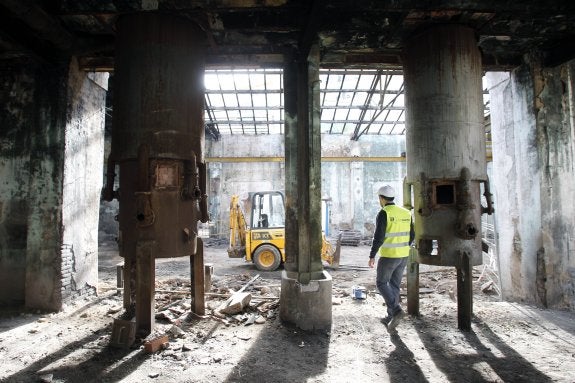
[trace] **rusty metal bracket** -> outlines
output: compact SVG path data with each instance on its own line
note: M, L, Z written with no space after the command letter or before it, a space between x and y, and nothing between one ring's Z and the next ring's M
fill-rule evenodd
M485 196L487 204L487 206L481 206L481 213L484 214L492 215L494 212L494 205L492 197L492 193L490 191L490 182L488 176L487 178L484 182L483 180L484 187L484 191L483 195Z
M151 192L135 192L135 196L137 201L137 211L136 218L138 227L145 227L153 225L155 221L155 215L154 211L152 207L151 198Z
M404 177L403 182L403 207L411 211L413 209L412 196L411 198L412 184L407 181L407 177Z
M203 224L209 221L208 203L207 190L207 168L205 162L198 162L199 176L199 188L201 192L200 195L200 200L199 204L200 212L200 220Z
M473 212L475 208L475 205L471 199L471 195L470 191L471 187L471 175L469 169L466 167L462 167L460 179L457 185L457 209L458 211L455 229L455 235L461 239L470 240L475 239L479 231L474 222L474 216Z
M432 215L431 202L431 193L429 180L424 172L421 172L420 177L421 189L420 187L421 202L421 206L418 210L419 214L424 217L428 217Z
M197 167L196 156L195 152L192 151L190 155L190 159L186 160L184 164L184 188L182 191L182 198L187 200L198 199L199 197L199 175Z
M119 196L117 194L114 190L115 172L115 162L110 155L107 162L106 183L105 187L102 194L102 198L106 201L111 201Z

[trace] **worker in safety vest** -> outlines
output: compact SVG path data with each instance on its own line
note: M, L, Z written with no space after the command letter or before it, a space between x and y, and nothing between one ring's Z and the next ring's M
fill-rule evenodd
M376 217L376 226L368 263L370 268L374 267L376 253L380 254L377 265L376 287L384 299L387 307L387 317L383 318L382 322L387 328L390 333L394 332L398 324L405 315L400 305L400 285L407 262L411 244L415 237L412 219L410 211L394 204L395 191L391 186L385 185L378 190L379 201L382 208Z

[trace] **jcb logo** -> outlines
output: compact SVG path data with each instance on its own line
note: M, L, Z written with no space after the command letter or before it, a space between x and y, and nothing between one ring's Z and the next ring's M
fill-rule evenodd
M251 234L252 240L270 240L272 239L271 235L267 232L252 232L252 236Z

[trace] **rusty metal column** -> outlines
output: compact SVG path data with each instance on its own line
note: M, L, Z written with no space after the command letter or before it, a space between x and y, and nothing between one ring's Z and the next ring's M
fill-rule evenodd
M417 261L424 264L456 266L458 273L458 325L461 330L471 329L472 295L472 266L482 263L480 183L487 182L485 140L481 78L482 74L481 58L473 30L463 26L447 25L434 27L408 39L404 51L404 70L406 102L407 145L407 183L413 190L414 201ZM407 298L419 293L410 291Z
M206 173L203 158L204 136L204 89L203 84L205 39L203 31L191 21L176 15L155 13L137 13L122 16L118 19L114 84L114 118L112 134L112 147L108 168L108 176L105 195L107 199L119 198L119 240L120 254L125 260L125 308L136 315L136 331L141 337L150 334L154 323L154 271L156 258L190 256L194 265L202 265L202 251L198 251L197 223L207 221ZM203 278L192 277L196 294L195 302L203 305L203 299L197 298L204 293ZM114 171L117 166L120 171L120 190L113 191ZM196 311L202 311L204 307L196 307Z
M321 151L319 87L319 50L317 46L313 46L307 59L287 60L284 71L285 107L286 132L285 136L286 192L286 258L285 269L282 273L282 284L280 302L280 316L283 321L291 323L304 330L330 329L332 316L331 291L331 276L323 270L321 255L322 236L321 231Z

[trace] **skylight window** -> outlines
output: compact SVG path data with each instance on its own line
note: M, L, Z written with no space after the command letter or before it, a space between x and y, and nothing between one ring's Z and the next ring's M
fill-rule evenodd
M352 139L357 140L363 135L379 135L384 134L405 135L404 88L402 71L395 70L336 69L320 69L321 133L347 135ZM283 73L281 69L230 69L226 70L207 70L205 74L206 123L220 134L246 134L250 135L271 134L284 134L284 118ZM488 113L489 95L484 90L485 113Z

